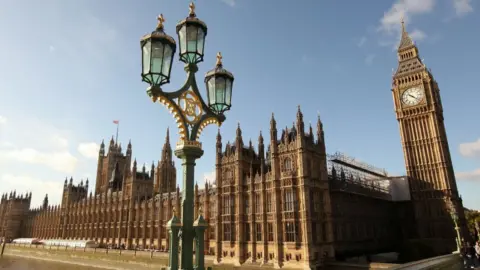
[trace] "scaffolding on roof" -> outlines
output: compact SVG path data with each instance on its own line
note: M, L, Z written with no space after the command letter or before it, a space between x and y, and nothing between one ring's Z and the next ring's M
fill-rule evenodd
M337 151L334 155L327 155L327 166L328 174L334 179L339 180L343 183L339 186L343 191L344 187L353 185L361 187L383 195L379 195L386 198L389 197L390 189L389 191L390 181L387 172L383 169L378 168L361 161L359 161L352 157L350 157L345 154Z
M340 152L335 152L337 153L331 154L333 155L327 154L327 159L332 162L346 166L354 169L357 171L361 171L367 174L374 175L378 177L385 177L389 176L385 169L383 169L376 167L372 165L359 160L353 157L349 156L344 153Z

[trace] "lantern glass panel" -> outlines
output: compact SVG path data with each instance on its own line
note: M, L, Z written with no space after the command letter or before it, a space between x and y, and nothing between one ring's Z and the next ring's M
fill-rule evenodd
M197 47L197 53L201 55L203 55L204 50L205 34L203 29L202 28L198 28L198 33L197 40L198 38Z
M226 87L225 98L225 102L227 106L231 106L232 89L232 81L231 79L227 79L226 82L227 82Z
M143 51L143 75L145 75L149 73L150 71L150 63L151 47L151 43L152 42L148 41L143 45L142 53Z
M162 71L164 55L164 44L160 42L154 42L153 41L152 46L151 68L153 82L158 85L161 81L163 76Z
M187 44L186 33L186 25L182 26L179 32L180 50L180 54L182 54L186 53Z
M208 92L208 99L209 99L208 103L210 103L207 105L212 106L214 104L215 104L216 99L215 98L215 79L216 78L212 77L208 80L207 84Z
M164 49L163 58L163 63L162 72L164 76L168 78L170 76L170 72L173 55L172 47L165 45Z
M226 86L225 79L222 77L218 78L216 78L215 87L215 107L217 111L222 111L224 107L225 101L225 90Z
M189 25L187 28L187 61L190 63L195 63L196 61L197 56L196 54L197 50L198 34L198 27L194 25Z

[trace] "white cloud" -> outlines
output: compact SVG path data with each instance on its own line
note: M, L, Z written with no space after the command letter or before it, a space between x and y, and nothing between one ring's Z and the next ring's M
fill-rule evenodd
M97 143L91 142L87 143L80 143L77 149L79 153L83 155L84 157L93 159L97 159L100 147Z
M425 39L426 38L426 34L422 31L418 29L415 29L409 33L410 37L415 41L420 41Z
M44 165L54 170L61 172L71 173L75 170L77 163L77 158L72 155L67 151L55 152L41 152L35 149L31 148L21 148L23 149L0 150L0 160L8 162L22 162L30 164L35 164Z
M3 125L7 123L7 118L4 116L0 115L0 125Z
M430 12L432 11L435 5L435 0L424 0L420 1L416 0L399 0L386 12L380 21L381 25L380 24L379 30L391 33L393 31L398 31L401 20L404 19L406 24L409 22L412 15L418 15Z
M429 13L434 9L436 0L397 0L392 6L384 15L380 20L380 24L377 29L383 36L379 43L382 46L397 46L400 40L401 34L401 25L402 17L406 25L411 21L411 17ZM411 38L417 41L424 39L426 35L423 31L416 29L410 33Z
M9 119L9 124L2 134L0 149L0 165L8 164L9 165L1 168L2 173L8 173L11 166L20 163L43 165L55 171L70 173L75 170L78 159L68 151L68 141L62 134L66 133L50 125L44 123L32 117L22 119L18 118L14 119ZM10 171L11 174L16 171Z
M7 141L1 141L0 144L0 148L13 148L16 146L12 143Z
M457 16L462 16L468 13L473 12L473 8L471 4L471 0L453 0L453 5Z
M480 157L480 137L478 140L473 142L461 143L459 146L459 150L462 156L470 158L473 158Z
M48 181L30 176L25 174L17 175L19 174L3 174L0 176L1 188L1 192L9 192L15 190L18 195L22 194L24 195L28 192L32 192L32 196L31 207L37 207L41 205L43 201L45 194L48 194L49 202L50 205L56 205L60 203L62 194L63 184L63 179L56 181Z
M53 135L51 139L53 144L57 146L59 148L63 148L61 149L68 147L68 140L65 138L59 135Z
M216 184L216 171L211 171L213 172L205 173L204 172L203 179L204 180L198 180L197 183L199 186L199 188L204 187L205 183L208 183L211 187L212 185L215 186Z
M358 47L361 47L366 43L367 39L365 36L363 37L361 37L357 44Z
M476 169L476 170L468 172L460 172L456 174L456 178L460 180L480 180L480 169Z
M236 5L236 0L221 0L221 1L230 6L233 7Z
M373 61L376 56L375 54L370 54L366 56L365 61L366 65L370 66L371 65L373 64Z

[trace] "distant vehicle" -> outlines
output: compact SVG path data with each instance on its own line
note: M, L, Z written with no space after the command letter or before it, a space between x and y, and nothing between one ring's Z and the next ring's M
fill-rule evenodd
M25 244L41 244L41 239L35 238L20 238L16 239L14 239L10 242L12 243Z
M49 239L47 240L40 240L41 244L49 246L64 246L68 247L85 248L96 248L99 246L98 243L92 240L75 240L55 239Z

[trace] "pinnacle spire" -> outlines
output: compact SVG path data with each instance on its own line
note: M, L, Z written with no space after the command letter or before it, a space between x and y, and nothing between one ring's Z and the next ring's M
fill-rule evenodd
M401 32L401 37L399 45L398 50L401 50L414 45L414 43L406 30L404 19L402 17L401 24L401 28L402 34Z
M295 123L294 123L293 127L297 126L296 127L297 131L297 135L303 137L304 132L304 128L303 113L301 111L300 105L298 105L297 114L296 119L297 117L296 126Z
M241 137L242 136L242 132L240 126L240 122L237 123L237 128L236 133L237 137Z
M169 127L167 127L166 137L165 142L166 144L170 144L169 135Z
M318 111L317 124L317 134L318 142L323 142L324 132L323 128L323 124L320 117L320 113Z
M221 143L221 139L222 139L220 131L220 128L218 128L218 132L216 137L217 141L217 143Z
M162 161L171 161L172 159L172 150L170 144L169 133L169 129L167 126L167 129L165 141L164 145L162 149Z
M263 144L264 140L263 138L262 131L260 131L258 140L259 142L259 143Z

